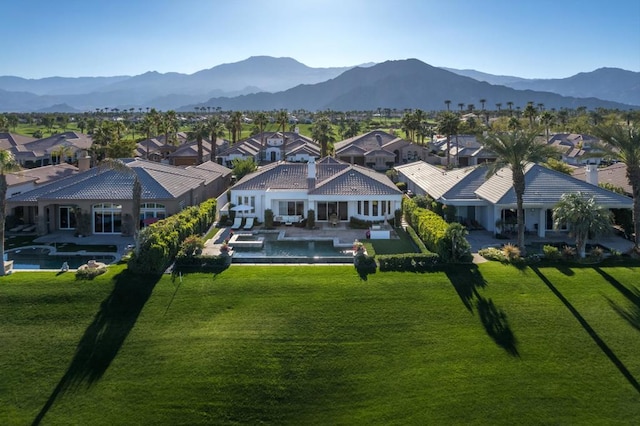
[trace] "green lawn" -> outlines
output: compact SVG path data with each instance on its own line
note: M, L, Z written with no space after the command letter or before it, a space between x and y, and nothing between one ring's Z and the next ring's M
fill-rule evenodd
M0 279L0 425L29 424L43 415L42 424L257 424L633 424L640 416L640 291L636 283L640 267L543 267L521 271L492 261L478 266L458 265L445 272L422 274L377 272L363 282L351 266L234 266L219 275L192 274L173 280L168 275L157 281L131 276L119 266L93 281L75 281L73 274L17 273Z

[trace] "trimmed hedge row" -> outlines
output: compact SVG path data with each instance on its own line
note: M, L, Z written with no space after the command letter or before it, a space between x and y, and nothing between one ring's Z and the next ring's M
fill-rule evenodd
M203 272L220 272L228 268L229 264L228 256L216 256L198 255L194 256L180 255L175 258L175 270L182 272L196 272L194 271Z
M390 271L400 271L419 272L430 271L434 269L434 267L440 263L440 255L433 253L423 253L419 254L415 253L406 253L408 254L392 255L380 255L376 257L377 262L381 272Z
M424 243L419 237L415 231L412 226L407 226L406 231L407 233L411 238L414 243L419 249L421 253L426 254L431 253L426 247Z
M216 206L216 199L210 199L197 206L190 207L180 212L141 230L138 237L136 249L127 267L134 272L146 274L162 274L171 263L177 254L183 240L192 235L202 235L208 230L215 220Z

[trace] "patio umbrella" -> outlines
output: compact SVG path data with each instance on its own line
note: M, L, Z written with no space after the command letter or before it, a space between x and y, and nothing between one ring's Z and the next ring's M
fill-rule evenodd
M253 208L252 206L240 204L231 208L230 210L240 213L250 212Z

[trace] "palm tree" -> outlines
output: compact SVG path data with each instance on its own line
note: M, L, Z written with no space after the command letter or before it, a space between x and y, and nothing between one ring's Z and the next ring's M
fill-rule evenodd
M611 126L599 126L594 129L594 134L604 142L604 146L596 146L596 148L601 148L610 155L618 159L625 164L627 169L626 174L629 184L631 185L633 198L633 218L635 237L634 245L637 249L640 245L640 131L632 126L618 125Z
M444 101L445 104L448 112L450 109L451 100L448 100L448 99Z
M134 240L137 240L138 234L140 227L140 211L141 207L142 185L137 174L134 169L123 162L122 160L109 158L105 158L99 163L98 167L104 170L112 170L118 173L127 175L133 178L132 191L132 223Z
M594 197L587 197L580 192L563 194L560 200L553 209L554 226L559 226L566 224L570 232L575 235L576 243L576 250L581 258L585 258L585 247L587 239L590 235L594 238L605 233L611 229L612 221L612 215L611 211L597 204Z
M439 118L437 128L439 133L447 136L447 167L451 167L450 156L450 143L451 135L457 134L460 123L459 117L454 113L448 111L441 114Z
M525 169L529 163L543 162L550 157L554 157L558 154L555 149L545 143L539 143L536 139L539 129L519 130L503 133L490 133L486 136L479 137L487 150L494 153L497 157L496 162L489 164L488 177L494 174L504 167L508 167L512 172L513 187L516 195L517 205L518 245L522 254L526 254L524 242L524 235L525 225L524 221L523 198L525 190Z
M537 117L538 112L534 106L533 107L533 103L528 103L524 111L523 110L523 115L524 117L529 119L530 127L533 128L535 118Z
M509 114L511 117L512 113L512 108L514 104L512 101L508 101L507 104L507 105L509 109Z
M282 131L283 142L282 149L282 158L286 160L286 134L285 136L286 127L289 118L287 110L280 110L276 115L275 120L277 124L278 124Z
M264 160L265 154L265 150L264 133L267 125L269 121L267 116L265 112L258 112L254 118L254 123L260 135L261 140L261 144L260 161Z
M4 259L5 224L6 218L6 204L7 182L5 173L7 173L18 169L18 166L12 153L7 150L0 150L0 257ZM0 276L5 276L4 260L0 271Z
M460 112L462 112L464 107L464 103L460 102L462 103L458 103L458 106L460 110Z
M320 115L314 122L311 129L312 133L312 139L320 143L321 149L321 158L327 157L328 153L328 149L329 143L335 142L335 137L330 119L324 115Z
M495 105L497 109L498 114L500 113L502 105L502 103L496 103Z
M544 126L545 130L546 141L548 142L549 140L549 134L550 126L553 124L555 117L553 113L549 111L543 111L540 117L540 121L543 126Z
M211 116L206 122L206 127L209 132L209 136L211 143L211 161L215 162L216 160L217 141L218 137L224 137L225 133L225 127L223 123L215 116Z
M188 135L188 139L196 139L197 145L197 165L202 164L203 162L203 139L209 136L209 130L205 124L201 122L197 122L192 128Z

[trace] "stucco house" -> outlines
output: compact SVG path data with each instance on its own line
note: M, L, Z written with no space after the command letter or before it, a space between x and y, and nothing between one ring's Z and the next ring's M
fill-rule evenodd
M381 130L375 130L335 143L334 146L334 154L335 158L348 163L368 167L377 170L387 170L395 165L423 159L427 156L427 152L424 147L390 134Z
M293 132L265 132L256 134L246 139L239 141L226 149L218 151L216 156L217 162L231 168L233 160L237 158L251 158L258 164L275 162L284 160L292 162L305 162L312 158L317 159L320 155L320 147L315 141L295 131Z
M61 163L61 164L39 167L31 169L26 169L6 174L7 188L7 198L9 198L34 189L42 185L73 175L79 172L78 167L67 163Z
M561 133L551 135L548 144L556 148L562 154L562 160L568 164L576 166L588 164L600 164L602 158L594 154L598 153L594 146L598 145L600 141L597 137L584 134Z
M130 168L131 172L95 167L76 174L38 187L30 191L13 196L7 200L8 211L14 215L21 214L23 223L35 225L35 231L40 235L58 231L73 231L78 234L113 234L132 235L135 220L139 220L142 225L176 213L188 206L196 205L204 200L216 197L226 190L231 174L230 170L211 162L195 167L181 168L139 159L122 159L123 163ZM132 172L137 176L142 186L141 210L139 218L132 218L132 198L134 177Z
M255 172L244 177L231 188L231 203L250 207L246 214L263 221L266 208L272 210L275 220L287 222L301 221L306 218L309 210L314 210L316 222L336 223L349 221L351 217L372 221L383 221L394 217L394 211L401 208L402 193L387 176L365 167L349 164L330 157L325 157L316 163L313 159L306 163L279 162L266 165Z
M447 147L447 136L436 135L430 145L437 154L440 159L440 164L446 165L447 157L447 151L448 149L451 163L459 167L472 166L488 162L492 162L496 160L496 155L485 149L483 145L478 141L475 135L452 135Z
M75 162L80 154L88 150L92 144L92 137L78 132L69 131L48 137L29 141L27 138L6 137L3 143L11 145L7 149L12 152L16 160L22 167L27 168L39 167L62 162Z
M477 223L487 230L496 232L500 231L500 222L516 216L516 196L513 187L511 169L504 167L494 175L487 177L487 168L481 165L451 170L445 170L423 162L418 162L394 168L398 171L398 179L407 184L407 188L418 195L427 195L448 206L455 206L458 221L465 224ZM553 230L552 210L564 193L581 192L595 197L597 203L606 208L632 208L632 199L567 175L536 164L528 164L525 173L525 192L524 196L525 226L528 231L544 238L547 231Z

